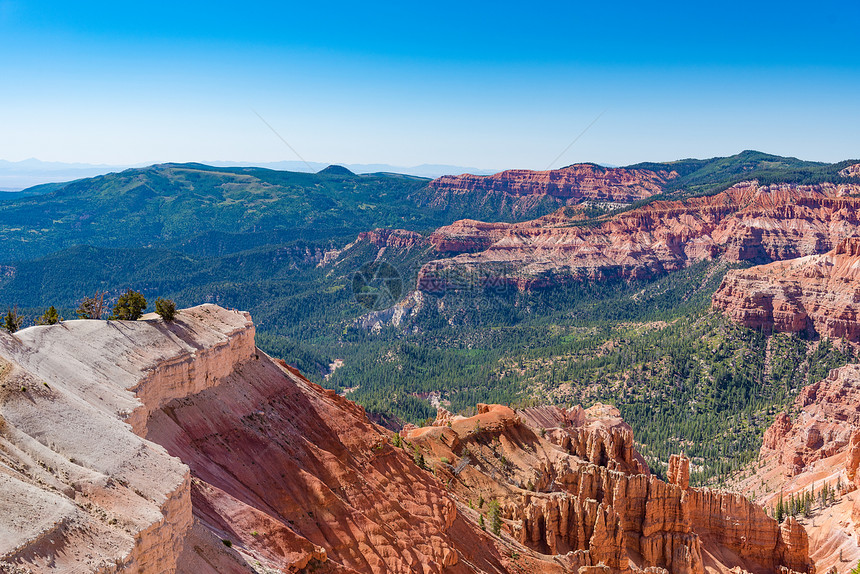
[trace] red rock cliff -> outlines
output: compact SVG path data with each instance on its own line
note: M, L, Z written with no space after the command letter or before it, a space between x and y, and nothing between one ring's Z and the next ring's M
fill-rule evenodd
M610 217L595 227L581 226L570 220L565 223L564 211L521 224L487 223L464 220L439 229L429 238L440 253L460 254L427 263L419 274L418 285L422 290L437 291L457 285L450 279L470 275L484 281L506 281L522 288L547 286L566 281L615 277L646 278L682 268L698 261L720 257L730 261L773 261L823 253L854 233L860 222L857 216L860 199L846 196L860 191L860 185L783 185L760 186L748 181L714 196L678 201L658 201L638 209Z
M172 572L179 566L181 553L192 527L191 477L187 466L141 436L146 433L148 416L170 400L209 389L255 356L254 329L247 314L207 305L181 311L174 323L167 325L159 320L118 322L80 320L25 329L12 335L0 333L0 352L3 382L0 391L0 458L6 471L0 473L0 571L11 564L35 572Z
M759 459L741 477L736 487L773 510L780 496L786 500L815 490L810 516L798 515L798 520L808 533L810 553L820 573L835 567L841 573L847 564L855 565L860 557L860 550L856 538L860 528L860 477L858 473L860 461L860 365L852 364L831 371L825 379L803 388L788 412L780 413L765 433ZM832 499L822 504L820 493L825 484L833 493Z
M339 572L609 572L626 573L637 567L660 567L674 573L702 573L708 556L718 556L721 570L740 565L763 574L785 567L808 573L804 534L790 524L780 527L744 498L685 487L687 466L675 458L672 485L651 476L633 445L632 432L611 406L567 410L550 407L516 412L506 407L479 405L477 416L466 418L440 413L438 425L406 433L404 448L393 446L391 433L371 423L359 406L306 380L297 371L267 357L253 346L253 326L246 314L206 305L181 311L172 325L155 318L136 322L74 321L0 335L0 480L0 569L26 568L35 572L170 572L208 574L267 570ZM499 502L502 536L491 535L492 520L481 529L479 515L491 499ZM418 466L422 455L429 469Z
M446 194L466 194L472 192L501 192L512 196L546 195L563 199L606 201L628 203L660 193L664 184L678 175L674 172L619 168L604 168L590 164L576 164L561 169L546 171L508 170L489 176L477 176L468 174L440 177L429 184L440 197Z
M852 237L842 241L831 251L822 255L815 255L754 267L750 269L730 271L713 297L713 305L735 321L751 328L785 332L805 332L838 339L844 337L853 342L860 342L860 321L857 316L860 311L860 237Z
M391 445L391 433L371 423L360 407L306 380L298 372L266 356L254 347L254 328L247 314L206 305L181 311L171 325L156 318L132 322L73 321L0 335L0 504L0 570L14 572L173 572L199 574L310 570L324 572L512 572L505 545L465 519L437 477L415 465L412 455ZM515 569L561 573L561 568L524 547Z
M761 509L741 496L704 489L689 488L689 461L682 457L673 457L673 484L651 476L633 447L632 433L614 408L598 405L587 410L545 407L516 411L497 405L479 405L477 416L465 418L442 412L437 425L408 431L405 438L431 462L459 501L469 503L463 512L474 520L489 513L482 502L498 501L504 521L503 531L527 547L556 557L568 569L584 572L603 564L615 573L656 567L675 573L704 573L707 555L710 567L724 572L735 567L761 572L779 572L782 568L813 573L805 531L792 522L780 526Z
M416 246L427 246L427 238L416 232L399 229L378 228L371 231L358 233L357 241L366 241L371 243L378 247L390 247L402 249L410 249Z

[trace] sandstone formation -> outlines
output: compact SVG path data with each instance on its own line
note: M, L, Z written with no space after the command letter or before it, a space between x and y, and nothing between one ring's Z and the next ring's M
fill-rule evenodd
M182 311L180 320L168 326L158 321L112 322L82 320L26 329L13 335L0 333L0 356L3 364L0 388L0 481L2 485L0 520L0 561L33 571L168 572L176 570L185 535L192 526L191 477L187 466L145 438L147 417L170 400L204 390L254 355L254 330L246 314L205 306Z
M680 486L683 491L689 488L690 461L686 456L674 454L670 456L667 473L667 482Z
M373 230L359 233L357 241L363 241L368 242L378 247L389 247L401 249L410 249L416 246L424 247L428 245L427 238L416 232L407 230L397 229L378 228Z
M359 406L308 381L286 363L271 359L254 347L254 328L247 314L207 305L181 311L173 324L149 316L137 322L71 321L0 336L0 572L174 572L199 574L291 571L356 572L629 573L646 567L648 572L699 573L740 567L758 573L794 571L812 573L805 532L791 520L779 525L742 496L689 487L689 461L673 457L670 484L652 476L634 446L632 432L613 407L512 409L496 405L479 405L475 417L456 416L441 409L433 427L403 429L403 448L396 447L390 432L372 423ZM498 502L502 536L491 535L490 501Z
M857 215L860 199L848 195L860 193L860 184L776 185L763 186L754 181L740 183L717 195L676 201L656 201L640 208L603 218L594 226L582 225L562 211L524 223L489 223L465 220L440 228L429 239L443 258L427 263L419 273L418 289L433 292L455 289L464 276L483 283L503 281L523 289L548 286L574 280L615 278L634 279L652 277L688 266L698 261L722 258L728 261L767 262L823 253L854 234L860 222Z
M845 177L860 177L860 163L846 167L842 170L840 170L839 175Z
M787 476L797 476L815 462L830 458L842 452L851 453L851 438L860 427L860 364L851 364L831 371L825 379L803 388L794 402L793 410L796 414L793 418L787 413L780 413L764 434L762 452L763 458L774 458L783 468ZM850 475L849 479L853 480L856 465L848 464L846 469Z
M802 389L789 412L780 413L765 433L759 459L749 477L738 481L736 487L773 510L780 496L785 500L815 491L810 517L799 515L798 519L808 534L811 556L815 561L819 572L828 571L835 567L838 572L848 571L860 558L860 549L855 535L860 534L860 477L858 473L860 462L860 365L852 364L831 371L826 378ZM832 499L823 505L819 494L825 485L834 493Z
M72 321L0 335L2 374L0 397L0 572L180 572L192 574L310 570L356 572L506 572L501 555L492 538L461 516L452 500L433 475L416 467L409 455L389 444L390 433L370 423L361 408L307 381L293 369L272 360L254 347L254 328L247 314L206 305L180 311L177 320L169 325L156 318L134 322Z
M437 204L450 200L450 196L458 194L483 196L493 193L501 193L516 197L544 195L575 202L585 200L628 203L660 193L668 180L678 177L675 172L620 168L605 168L592 164L575 164L561 169L546 171L508 170L489 176L479 176L467 174L456 176L444 176L432 181L429 185L435 192Z
M489 501L497 501L504 521L502 532L529 548L553 556L567 568L582 573L603 569L607 572L639 571L685 573L724 572L737 566L754 572L815 571L808 558L806 532L793 521L778 525L765 511L742 496L704 489L689 488L689 461L684 457L673 457L671 484L652 476L633 447L632 433L614 408L599 404L589 409L544 407L515 411L500 405L479 405L475 417L459 417L441 410L434 426L404 431L404 437L430 461L456 498L470 508L463 513L490 517Z
M559 169L546 171L509 170L488 176L464 175L440 177L409 196L419 206L446 212L449 216L480 217L493 221L506 220L527 220L550 213L564 206L607 206L619 207L663 192L666 182L678 177L676 172L621 168L605 168L592 164L578 164Z
M857 316L860 311L860 237L852 237L842 241L831 251L822 255L813 255L746 269L730 271L713 297L713 304L736 322L749 327L766 331L801 332L838 339L843 337L852 342L860 342L860 323Z

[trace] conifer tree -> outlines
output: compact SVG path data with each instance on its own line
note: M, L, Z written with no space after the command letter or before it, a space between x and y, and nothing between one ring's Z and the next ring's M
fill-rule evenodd
M177 313L176 306L173 300L158 297L155 302L155 308L156 312L164 321L168 322L173 321Z
M14 333L20 329L23 324L24 318L18 312L17 304L16 306L8 310L3 322L3 328L9 332Z
M57 323L62 320L59 316L57 311L53 305L47 309L44 313L36 322L37 325L53 325Z
M489 513L491 524L491 530L496 536L500 536L502 523L501 519L500 508L498 500L493 499L488 505L489 507Z
M777 522L781 524L785 516L785 509L784 500L781 492L777 503L776 510L776 515L775 517Z
M135 321L140 318L147 305L145 297L140 293L130 289L120 296L110 318L113 320L124 320Z

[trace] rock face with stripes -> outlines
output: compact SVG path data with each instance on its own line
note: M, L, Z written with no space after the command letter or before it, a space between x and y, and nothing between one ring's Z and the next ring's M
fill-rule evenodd
M847 563L856 564L860 557L860 546L857 541L860 530L860 441L860 364L849 364L830 371L826 377L801 389L794 402L785 412L777 414L773 423L765 432L759 457L752 465L754 472L744 472L733 488L772 510L778 506L780 496L784 502L811 495L810 517L797 516L806 530L810 555L815 561L819 572L828 572L835 566L838 571ZM794 523L783 524L785 548L803 543Z
M431 473L415 465L411 454L391 445L391 432L373 424L360 407L308 381L292 368L265 355L254 346L254 327L248 314L207 305L181 310L172 324L151 315L139 321L70 321L0 336L0 572L124 572L210 574L312 570L320 572L510 572L493 537L462 517L455 502ZM559 567L545 564L532 571L560 572ZM523 561L543 564L541 557L530 555Z
M442 176L429 183L428 187L415 197L418 203L451 212L482 213L495 219L524 219L549 213L562 206L588 202L602 204L628 204L662 192L666 183L677 177L677 172L622 168L606 168L592 164L575 164L560 169L541 171L515 169L484 176L467 174Z
M488 223L471 220L462 220L436 230L429 238L441 257L424 265L418 276L418 288L432 293L457 288L465 278L486 283L506 282L520 289L542 288L575 281L618 278L629 279L651 278L686 267L699 261L719 258L732 262L745 261L763 263L825 253L855 233L860 223L858 216L860 183L804 185L787 184L761 185L754 181L740 183L714 196L674 201L655 201L645 206L599 220L595 225L582 225L565 210L522 223Z
M632 432L613 407L512 409L497 405L478 405L476 416L466 418L442 411L435 426L404 430L401 439L370 421L361 407L306 380L298 371L256 349L253 324L246 313L205 305L181 310L172 324L150 315L139 321L71 321L0 336L0 570L17 572L177 572L181 574L246 573L264 571L365 572L626 573L641 569L686 574L703 574L708 556L719 556L721 568L739 567L764 573L788 569L811 574L804 531L790 522L778 526L762 509L739 496L687 487L685 459L674 459L671 483L653 476L634 446Z
M681 455L671 457L668 482L651 475L641 456L634 450L632 433L615 408L597 404L589 409L548 407L531 408L517 411L498 405L479 405L475 417L462 417L440 412L441 425L409 430L405 438L430 461L439 461L435 469L458 499L470 502L466 516L490 519L489 500L498 505L504 531L528 548L553 556L572 570L587 572L604 567L613 572L644 570L689 574L705 572L706 558L717 556L718 568L726 571L733 568L763 572L815 572L809 557L806 533L795 521L779 524L759 506L740 495L689 487L689 460ZM470 463L456 475L449 470L466 456Z
M713 305L734 321L748 327L773 332L801 333L835 339L843 338L855 343L860 341L860 237L851 237L841 241L830 251L821 255L814 255L759 266L744 270L729 271L713 298Z

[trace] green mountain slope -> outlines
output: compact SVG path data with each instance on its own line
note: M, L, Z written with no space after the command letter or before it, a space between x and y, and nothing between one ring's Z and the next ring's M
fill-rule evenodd
M785 183L811 184L826 182L843 183L858 180L845 178L839 175L840 170L859 161L849 160L833 164L806 161L791 157L783 157L750 150L732 156L711 158L706 160L688 159L662 163L649 162L626 166L630 168L647 169L656 171L665 170L676 170L680 176L668 183L662 196L677 198L718 193L739 182L756 179L762 184Z
M356 236L359 231L384 226L418 229L430 229L448 221L438 212L416 209L408 194L426 185L426 179L394 174L357 176L345 170L333 170L317 174L284 172L255 168L216 168L195 164L164 164L70 182L48 193L0 202L0 261L35 258L75 245L134 247L167 244L178 246L204 233L234 234L227 249L238 250L275 241ZM206 245L195 248L199 252L212 251ZM263 240L252 239L257 234L264 234Z

